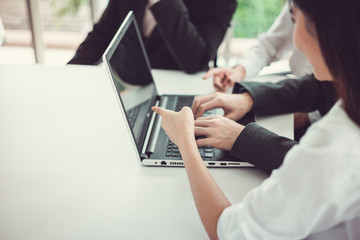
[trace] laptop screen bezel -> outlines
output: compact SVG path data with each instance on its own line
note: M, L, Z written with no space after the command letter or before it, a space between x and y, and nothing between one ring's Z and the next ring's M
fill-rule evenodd
M141 154L144 142L149 125L151 118L152 114L151 106L154 106L158 96L158 94L155 83L152 76L151 71L150 63L148 58L146 52L135 17L133 11L129 11L129 12L116 33L103 55L103 61L108 73L110 76L112 85L116 92L117 98L119 101L122 110L126 118L126 122L128 127L129 128L140 157L140 159L142 158ZM131 126L127 115L125 106L116 88L112 74L112 70L110 60L122 39L125 34L131 25L134 24L137 36L140 43L142 52L143 52L148 70L149 70L152 83L154 86L154 90L152 98L150 100L150 107L147 114L140 132L138 139L136 137Z

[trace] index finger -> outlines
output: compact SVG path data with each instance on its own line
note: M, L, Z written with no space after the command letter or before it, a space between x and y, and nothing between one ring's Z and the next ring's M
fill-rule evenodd
M218 91L222 91L224 90L222 82L222 77L218 76L214 76L213 80L213 84L214 88Z
M153 111L161 116L162 116L167 113L170 112L170 111L164 108L160 107L153 106L152 109Z
M203 76L203 80L204 79L210 78L209 77L223 72L224 71L220 68L214 68L207 71L207 73Z

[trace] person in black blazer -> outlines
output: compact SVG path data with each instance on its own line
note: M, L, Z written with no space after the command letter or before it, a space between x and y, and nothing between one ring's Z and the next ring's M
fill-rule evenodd
M251 163L257 167L269 173L278 168L282 163L287 152L299 142L278 135L260 126L255 123L251 123L245 126L240 135L233 131L234 127L230 132L233 137L225 135L223 140L220 134L217 134L212 138L213 133L218 129L225 133L229 122L233 120L237 121L248 113L262 116L282 114L298 112L306 112L318 110L323 117L328 112L336 102L336 94L334 83L329 81L318 81L312 74L301 79L288 79L275 83L244 82L236 84L232 94L216 93L209 95L196 97L194 102L193 109L195 118L200 117L205 111L214 107L222 107L225 112L225 117L219 117L216 123L208 121L195 121L195 135L197 127L204 127L209 129L208 138L213 139L213 143L207 144L219 148L216 144L230 139L232 144L231 155L241 160Z
M101 61L101 57L130 9L133 11L141 32L146 51L152 68L182 70L188 73L194 73L203 70L207 70L209 61L216 57L217 50L229 26L237 5L236 0L121 0L110 0L108 5L99 21L77 50L75 55L69 62L69 64L75 64L96 65ZM156 22L156 26L148 36L144 36L144 14L146 10L150 10Z

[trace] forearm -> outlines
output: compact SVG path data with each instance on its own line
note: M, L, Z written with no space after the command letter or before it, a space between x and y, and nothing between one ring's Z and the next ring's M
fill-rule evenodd
M259 44L251 48L246 52L238 59L237 64L243 66L246 71L246 77L252 77L257 75L263 68L271 63L274 59L264 47Z
M278 135L254 123L251 123L246 126L235 142L231 150L231 154L235 157L240 159L240 160L248 162L265 171L269 173L273 170L278 168L283 162L284 158L287 153L297 142L287 138Z
M235 9L236 5L235 1L229 0L224 3L220 1L210 1L207 11L204 12L203 9L187 9L187 6L181 0L168 0L166 1L161 1L152 6L151 10L157 22L157 26L161 35L165 42L166 46L180 68L189 73L193 73L207 68L208 62L215 57L218 47L222 41L231 20L231 17Z
M200 58L209 59L208 53L206 49L206 44L204 40L197 30L194 24L190 20L189 14L188 10L182 1L174 0L162 1L152 7L151 10L157 22L157 26L164 40L169 51L181 69L187 72L192 73L205 68L206 63L202 60L200 62ZM195 58L197 63L193 64L188 63L193 61L191 60ZM175 33L173 29L177 29Z
M98 64L101 60L102 55L111 41L117 30L124 16L124 14L118 11L120 2L115 0L110 0L108 5L100 19L98 23L95 24L92 31L88 33L87 37L81 44L78 48L74 57L70 60L68 64L78 64L93 65Z
M301 79L288 79L275 83L242 82L241 84L235 84L234 93L240 91L247 91L252 97L254 101L254 105L253 110L255 114L259 116L281 114L297 112L308 112L321 109L328 109L335 102L334 99L335 92L332 82L321 82L317 80L312 76L308 76Z
M217 234L217 225L219 217L225 208L231 205L229 201L218 186L210 174L199 154L195 141L193 139L186 142L183 146L179 146L185 165L191 189L194 199L196 205L203 224L211 240L212 239L218 239Z
M100 39L97 37L93 37L93 32L91 32L78 48L75 54L72 59L67 63L70 64L92 65L96 65L100 63L102 61L101 57L105 50L107 45L110 43L111 38L105 39L106 38Z
M243 55L238 61L238 65L243 65L245 68L247 73L247 77L251 77L257 75L262 68L269 65L273 62L283 58L289 54L293 47L292 37L293 29L293 24L289 12L289 8L288 4L285 4L281 12L267 32L263 33L258 36L258 44L251 48L246 52Z

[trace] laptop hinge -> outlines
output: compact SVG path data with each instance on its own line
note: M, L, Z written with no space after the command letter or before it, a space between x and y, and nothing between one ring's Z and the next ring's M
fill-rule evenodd
M148 158L148 156L144 153L140 153L140 159L142 160Z
M142 154L144 154L148 157L152 154L154 153L158 138L161 128L161 120L162 120L161 116L160 116L155 113L154 112L151 121L149 125L148 132L147 132L143 147ZM158 100L155 105L155 106L159 106L163 108L165 108L166 107L168 98L166 97L162 97L160 103Z
M149 157L146 153L146 148L148 144L150 137L152 131L150 130L153 129L154 121L155 123L156 113L154 112L152 112L151 118L147 129L144 141L140 155L141 159L147 158ZM157 100L156 101L154 105L155 106L159 106L160 102L161 101Z

